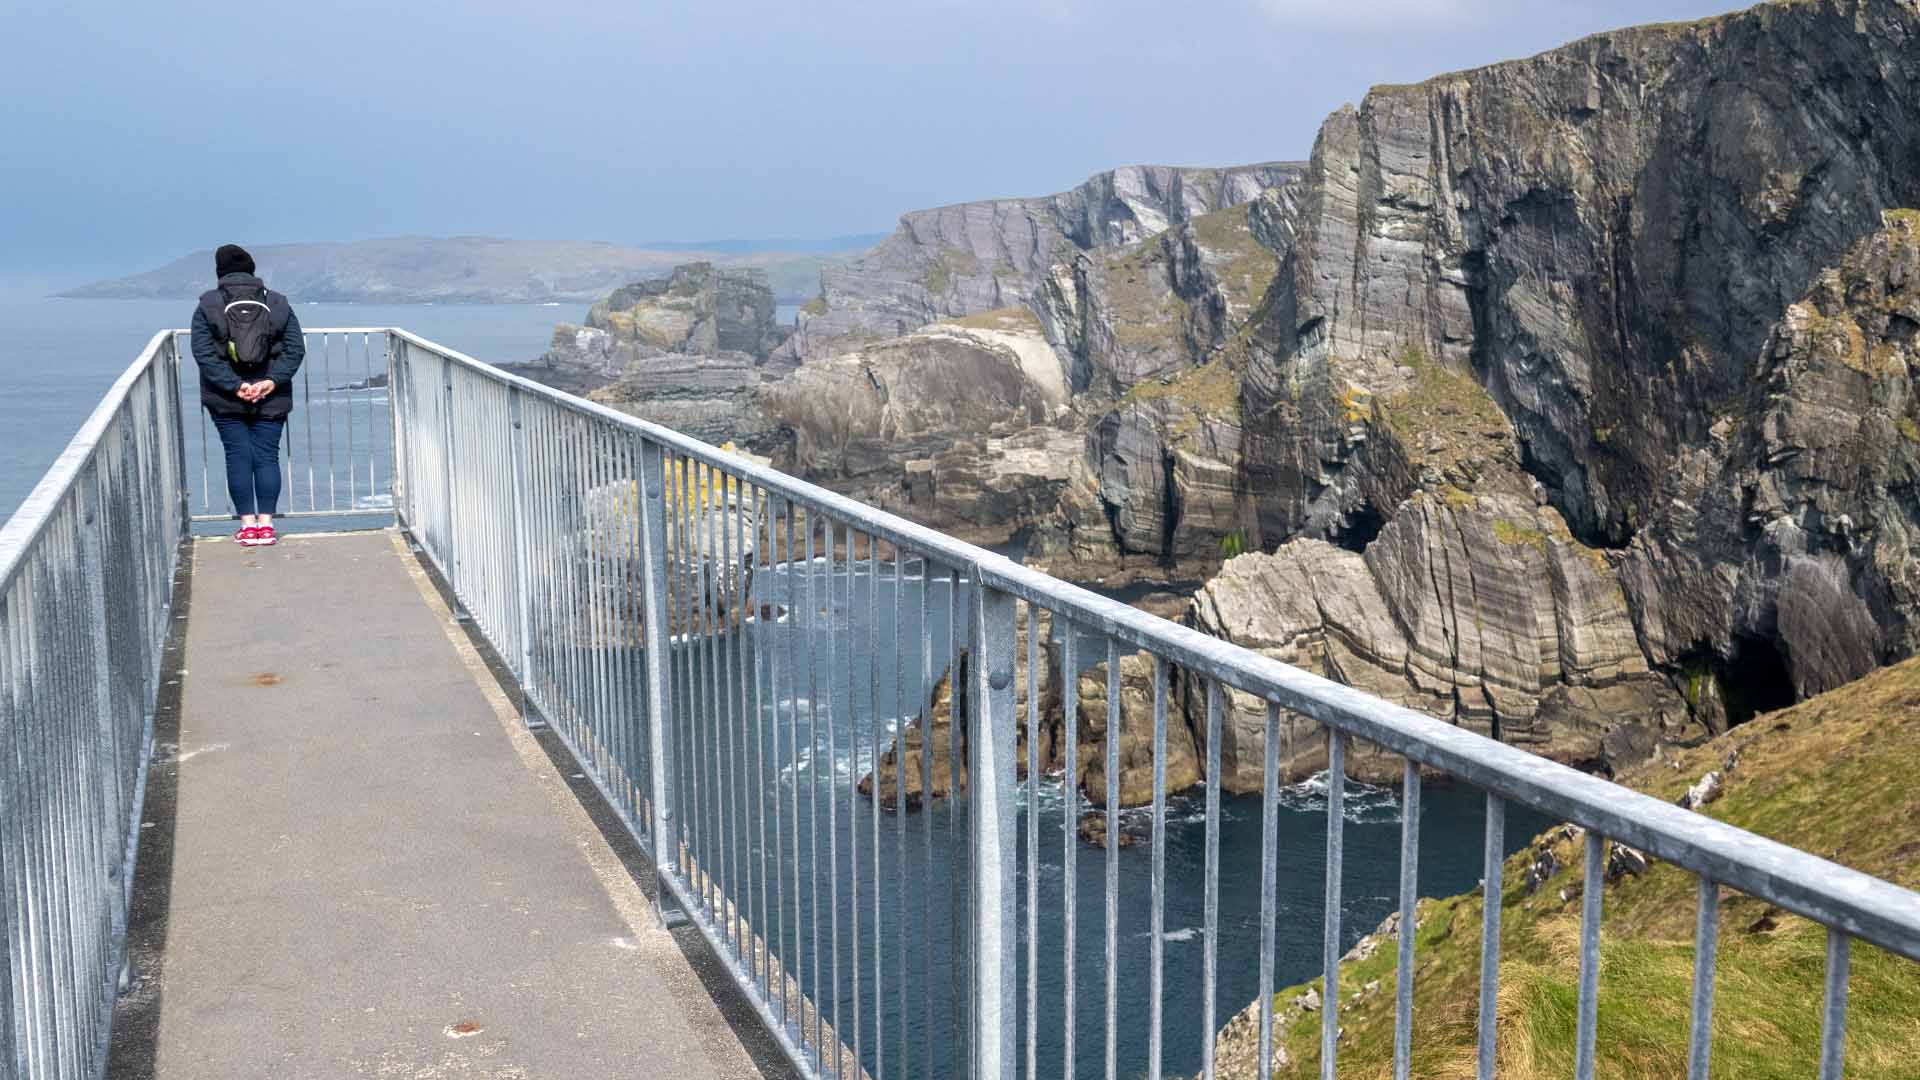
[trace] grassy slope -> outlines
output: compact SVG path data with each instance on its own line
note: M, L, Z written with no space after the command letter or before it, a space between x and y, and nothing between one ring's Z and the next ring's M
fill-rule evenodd
M1920 663L1916 658L1751 724L1667 762L1651 763L1625 780L1650 794L1671 799L1737 752L1724 795L1705 809L1714 817L1912 888L1920 888ZM1644 874L1611 884L1604 897L1597 1076L1661 1078L1685 1076L1696 884L1691 874L1657 863ZM1759 1079L1809 1076L1816 1072L1825 933L1818 925L1723 888L1714 1020L1714 1074ZM1572 1075L1576 1016L1582 841L1564 839L1553 845L1561 870L1530 894L1520 882L1541 841L1507 861L1500 1000L1500 1076L1511 1079ZM1476 894L1423 904L1416 938L1415 1076L1464 1077L1473 1075L1482 906ZM1920 1077L1920 964L1854 943L1847 1056L1848 1077ZM1373 957L1342 966L1342 1077L1391 1076L1395 948L1388 940ZM1319 1013L1306 1013L1284 1032L1293 1076L1318 1076ZM1296 987L1275 995L1277 1011L1305 988Z

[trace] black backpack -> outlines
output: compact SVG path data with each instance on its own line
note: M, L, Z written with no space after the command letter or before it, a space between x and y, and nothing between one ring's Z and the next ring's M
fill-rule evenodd
M263 285L235 284L219 286L219 291L225 303L223 310L228 358L236 368L256 369L268 363L273 336L269 306L266 302L266 289Z

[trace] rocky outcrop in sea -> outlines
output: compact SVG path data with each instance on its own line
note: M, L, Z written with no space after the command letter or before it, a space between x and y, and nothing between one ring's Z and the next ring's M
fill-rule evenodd
M583 325L558 324L549 351L524 373L708 441L760 446L772 432L756 405L755 394L766 360L787 333L776 324L774 296L763 270L694 263L676 267L669 276L625 285L592 305Z

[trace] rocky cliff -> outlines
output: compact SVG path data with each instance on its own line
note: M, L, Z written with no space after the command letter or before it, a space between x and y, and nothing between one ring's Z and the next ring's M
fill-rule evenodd
M1068 192L1042 197L983 201L908 213L887 241L845 263L821 268L821 294L802 309L797 331L775 359L787 367L871 342L896 337L931 322L1025 305L1042 277L1078 252L1130 244L1217 209L1251 200L1265 188L1290 183L1301 175L1298 164L1272 163L1226 168L1124 167L1100 174Z
M775 298L764 271L746 268L717 268L711 263L700 262L677 266L669 276L622 286L590 307L586 326L609 334L614 343L665 352L704 355L728 352L744 353L763 361L785 336L775 325Z
M537 378L711 442L759 446L768 442L773 429L756 404L764 361L785 335L776 324L774 296L764 272L751 268L725 268L702 262L677 266L669 276L624 285L591 305L584 325L557 325L550 349L539 361L520 370Z
M1702 21L1604 33L1534 58L1376 91L1325 123L1303 183L1255 206L1254 231L1279 267L1241 341L1219 351L1238 368L1236 491L1251 494L1245 546L1276 554L1231 566L1194 604L1195 624L1489 732L1576 760L1605 759L1599 739L1626 718L1652 733L1694 736L1844 681L1915 650L1912 462L1906 214L1883 215L1920 195L1920 7L1911 0L1805 0Z
M1920 405L1914 379L1920 368L1920 212L1900 210L1814 281L1804 297L1789 306L1759 348L1745 391L1712 416L1707 440L1677 455L1660 489L1661 498L1625 555L1621 570L1648 656L1654 663L1684 671L1694 704L1717 729L1762 707L1830 690L1920 649Z
M1282 489L1261 503L1262 538L1269 544L1355 510L1365 498L1344 476L1351 457L1335 401L1354 388L1375 391L1392 382L1391 359L1409 347L1483 384L1515 428L1524 462L1579 537L1603 546L1625 545L1663 498L1662 486L1676 458L1709 440L1713 418L1742 396L1756 355L1778 315L1890 209L1920 198L1920 41L1914 0L1812 0L1769 4L1722 18L1604 33L1530 59L1378 90L1324 124L1294 211L1266 231L1284 264L1257 329L1259 361L1249 366L1242 408L1288 421L1260 426L1246 449L1248 474Z

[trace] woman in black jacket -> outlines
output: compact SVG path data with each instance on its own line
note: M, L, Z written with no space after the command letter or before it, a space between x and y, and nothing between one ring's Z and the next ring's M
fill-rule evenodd
M241 246L228 244L215 251L217 286L201 296L192 318L191 341L200 376L201 400L218 432L224 448L227 483L234 513L242 525L234 537L240 545L269 546L277 541L272 521L281 491L280 443L293 403L293 378L304 358L304 338L289 301L281 294L267 289L255 273L254 260ZM257 362L243 362L231 332L246 315L254 317L262 305L265 309L266 355ZM250 305L230 326L228 310Z

